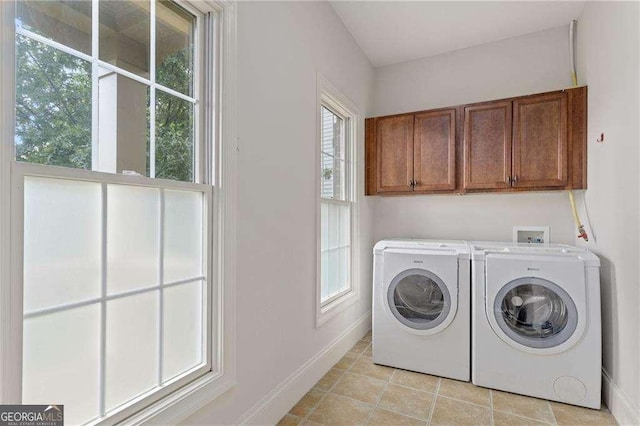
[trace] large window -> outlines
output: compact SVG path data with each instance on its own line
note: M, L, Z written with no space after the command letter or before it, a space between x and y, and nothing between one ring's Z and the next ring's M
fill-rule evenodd
M219 368L218 293L215 276L215 201L214 157L217 128L210 106L217 105L216 88L216 12L199 4L157 0L113 1L103 0L65 1L17 1L12 12L15 16L15 126L11 174L11 207L12 295L19 295L19 303L11 303L11 341L1 343L12 349L2 354L2 365L19 373L12 375L3 370L2 397L25 404L64 404L66 424L116 423Z
M319 285L320 291L320 310L325 312L341 302L345 296L354 294L353 275L353 258L354 248L352 243L354 227L354 180L353 143L355 132L355 115L345 102L326 86L320 93L319 119L320 201Z

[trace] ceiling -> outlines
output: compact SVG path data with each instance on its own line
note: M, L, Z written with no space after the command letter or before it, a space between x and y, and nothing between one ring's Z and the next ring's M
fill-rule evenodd
M578 18L584 6L585 1L526 1L522 2L500 1L348 1L329 0L332 6L369 59L374 67L378 67L407 61L534 32L566 25L573 19Z

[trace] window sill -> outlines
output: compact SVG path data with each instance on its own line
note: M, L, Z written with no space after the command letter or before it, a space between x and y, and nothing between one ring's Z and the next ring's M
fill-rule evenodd
M175 424L179 423L198 410L235 386L235 380L218 373L208 373L195 381L174 392L158 402L144 409L123 421L121 424L128 425L159 424Z
M316 324L316 328L321 326L333 317L355 303L358 299L357 291L354 289L324 306L318 305L317 309Z

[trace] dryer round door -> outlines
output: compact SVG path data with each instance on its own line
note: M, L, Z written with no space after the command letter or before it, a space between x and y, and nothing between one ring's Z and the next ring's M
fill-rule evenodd
M450 292L441 278L430 271L417 268L406 270L394 277L387 290L387 303L391 314L404 326L417 331L430 332L436 332L448 324L452 311L452 301Z
M576 305L567 292L553 282L538 277L525 277L511 281L502 287L495 297L493 309L496 321L501 330L510 339L529 348L541 349L558 347L568 341L576 330L578 319Z

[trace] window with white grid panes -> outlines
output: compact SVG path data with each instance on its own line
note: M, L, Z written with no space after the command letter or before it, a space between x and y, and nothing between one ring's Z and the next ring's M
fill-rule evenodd
M134 400L160 389L178 378L207 364L205 346L207 282L205 271L205 245L207 204L212 188L192 188L182 184L169 188L148 183L144 185L111 182L108 177L101 179L70 179L62 173L57 176L36 176L28 166L23 168L24 198L23 282L24 298L22 402L29 403L64 402L66 419L71 425L99 420Z
M351 290L351 239L352 187L349 162L351 118L338 112L327 103L323 103L320 108L320 153L321 157L320 174L320 207L321 211L320 236L320 266L321 304L325 305L334 301Z
M20 1L16 2L16 102L15 161L12 168L14 228L21 231L15 247L22 254L21 275L23 302L21 382L13 385L23 404L64 404L67 424L118 422L212 370L215 341L211 341L213 284L209 236L213 228L213 192L210 160L203 152L212 152L212 142L204 137L213 125L203 119L203 104L216 94L204 92L207 61L215 52L204 51L206 28L212 26L214 17L185 2L161 1Z
M17 161L60 166L113 173L123 173L190 182L199 182L200 155L203 145L198 129L202 114L199 107L202 87L201 62L203 40L201 36L204 18L173 1L148 0L22 1L16 2L16 121L15 144Z

